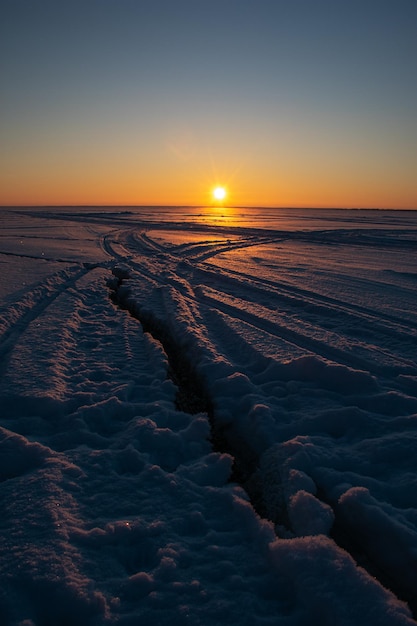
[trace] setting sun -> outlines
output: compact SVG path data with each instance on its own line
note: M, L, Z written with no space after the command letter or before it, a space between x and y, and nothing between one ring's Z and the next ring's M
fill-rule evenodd
M218 186L213 189L213 196L215 199L216 200L221 200L225 199L226 195L226 190L224 187Z

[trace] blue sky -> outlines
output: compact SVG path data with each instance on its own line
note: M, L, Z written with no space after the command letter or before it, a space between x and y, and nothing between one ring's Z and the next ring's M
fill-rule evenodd
M417 2L408 0L389 1L266 1L175 1L91 0L64 2L3 0L0 11L1 144L0 152L2 204L130 203L201 204L212 183L228 185L231 201L242 204L345 206L380 206L417 207L416 179L417 147L417 75Z

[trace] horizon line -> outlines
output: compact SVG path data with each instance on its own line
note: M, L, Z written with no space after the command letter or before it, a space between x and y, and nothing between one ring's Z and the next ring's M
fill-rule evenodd
M350 206L312 206L264 205L238 205L200 204L88 204L79 203L75 204L0 204L0 209L15 208L96 208L185 208L194 209L198 208L233 209L261 209L280 210L284 209L293 210L338 210L401 211L417 211L417 207L372 207Z

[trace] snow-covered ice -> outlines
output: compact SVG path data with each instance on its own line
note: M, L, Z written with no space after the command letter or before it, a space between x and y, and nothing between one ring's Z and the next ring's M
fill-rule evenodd
M208 625L231 624L301 626L413 625L417 610L417 212L241 209L88 208L0 209L0 496L1 500L0 621L6 626Z

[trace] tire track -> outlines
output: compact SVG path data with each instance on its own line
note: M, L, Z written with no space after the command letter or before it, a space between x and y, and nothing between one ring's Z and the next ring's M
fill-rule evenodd
M108 252L157 284L174 287L187 299L192 298L197 305L205 305L259 329L300 348L307 350L324 358L357 369L361 369L379 377L402 374L416 375L415 363L373 344L369 345L351 338L346 339L343 330L346 320L352 325L361 326L368 325L373 334L384 331L378 329L379 321L367 307L355 307L333 298L318 295L306 290L298 290L296 295L268 280L259 280L234 271L215 271L197 264L178 267L170 255L149 245L146 238L136 236L131 230L118 232L116 244L123 247L126 240L130 243L125 254L116 250L107 238L105 245ZM329 317L329 312L339 320L345 318L341 326L342 335L336 335L321 325L315 326L313 322L299 321L305 328L298 328L292 318L307 306L321 319ZM260 296L277 299L277 311L273 310L268 303L267 313L276 315L280 304L285 303L287 309L280 313L288 318L282 323L256 314L248 310L255 300ZM405 342L417 342L413 328L411 334L404 328L395 335ZM204 277L204 285L214 284L216 288L209 295L202 289L194 291L193 286L201 283L200 277ZM333 335L335 342L347 341L346 350L332 344L328 341ZM392 323L399 321L392 315L389 324L392 335ZM141 262L131 256L134 251L141 257ZM239 303L235 304L224 302L232 297ZM186 279L188 288L176 276ZM228 291L218 289L223 285L227 285ZM137 249L131 249L132 239ZM167 267L171 269L168 274Z
M200 297L201 302L236 319L239 319L259 329L293 344L306 349L326 359L358 369L362 369L383 377L387 375L389 368L392 374L416 374L416 370L406 360L394 359L398 364L399 371L393 366L385 365L381 366L377 363L353 354L324 342L309 335L294 330L283 324L261 317L234 305L223 302L212 296L203 293ZM372 350L379 355L389 356L387 353L372 346ZM354 343L351 350L357 349Z
M249 276L235 270L221 268L215 271L209 267L199 266L193 269L198 275L211 280L218 287L220 280L231 286L238 284L240 290L268 295L297 308L313 307L320 316L328 316L330 311L334 311L337 315L342 314L352 318L368 321L374 325L376 320L380 325L381 319L386 324L390 334L394 332L398 335L417 343L417 331L414 324L398 317L382 312L376 317L373 310L361 305L356 305L294 286L290 287L276 283L267 279Z
M297 311L308 308L310 313L318 314L319 318L333 319L342 317L348 323L358 326L358 318L362 329L368 329L375 333L375 329L382 326L382 332L387 328L392 337L393 333L398 339L417 346L417 331L414 325L401 318L381 312L377 317L372 309L360 305L356 305L294 286L290 288L266 279L255 278L233 270L218 269L215 271L203 262L200 266L200 257L186 254L187 259L196 263L192 270L195 276L192 276L188 266L186 272L180 270L179 274L189 280L202 277L206 278L204 284L214 283L219 292L219 283L225 283L228 288L227 294L233 293L243 300L254 301L253 293L277 300L277 307L285 305ZM164 252L163 247L155 247L150 237L145 233L138 238L136 234L125 231L130 240L130 244L137 244L127 251L129 255L133 252L149 255L157 250L159 259ZM214 250L212 256L229 250L276 242L276 238L261 238L257 237L255 241L251 238L234 246L229 246ZM122 254L116 253L119 259L127 259ZM165 253L165 257L171 256L172 252L170 248L169 254ZM140 264L135 263L135 267L140 270ZM157 275L152 277L157 280ZM198 244L192 244L193 248Z
M0 337L0 355L1 359L0 370L0 376L2 376L6 370L10 356L19 338L25 331L63 292L72 287L80 278L88 273L93 268L84 266L81 268L78 266L71 269L59 272L53 275L43 284L28 292L20 302L9 306L7 310L2 314L0 321L3 331Z

